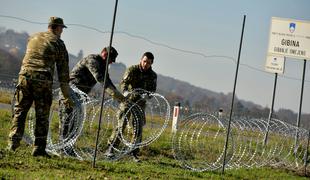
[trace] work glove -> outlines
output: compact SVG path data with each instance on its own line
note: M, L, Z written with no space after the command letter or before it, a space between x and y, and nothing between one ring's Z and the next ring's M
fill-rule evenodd
M106 88L105 90L111 97L112 95L112 98L117 100L119 102L124 102L126 101L126 97L123 97L125 96L121 94L117 89L111 88Z
M127 97L129 95L129 91L124 91L123 94L124 97Z
M75 105L74 100L73 102L72 98L65 98L63 101L64 104L67 111L68 109L68 111L72 110Z
M64 106L65 104L66 109L74 109L72 108L76 105L75 104L71 96L69 95L71 94L70 91L72 91L68 84L61 84L61 91L63 95L64 101L63 99Z
M128 100L135 102L139 100L140 98L141 100L141 95L136 91L130 91L132 92L126 91L124 91L123 94L127 99Z
M114 95L114 96L118 101L122 103L122 102L126 102L127 98L119 92L117 91Z

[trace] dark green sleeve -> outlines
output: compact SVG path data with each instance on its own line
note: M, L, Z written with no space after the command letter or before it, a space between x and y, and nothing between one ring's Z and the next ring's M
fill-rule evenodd
M155 72L153 76L153 81L150 91L152 92L156 92L157 84L157 75Z

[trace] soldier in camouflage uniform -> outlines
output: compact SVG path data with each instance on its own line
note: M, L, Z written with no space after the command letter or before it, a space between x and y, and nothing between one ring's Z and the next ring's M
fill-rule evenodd
M105 74L106 69L105 68L108 55L109 47L105 47L101 52L101 54L91 54L79 61L73 68L70 74L70 83L75 85L79 89L85 93L88 94L95 85L98 82L102 84L103 85ZM107 74L106 81L106 92L114 98L120 101L122 101L125 99L123 95L118 91L112 82L109 76L109 74ZM114 47L111 47L109 60L108 64L114 63L118 55L118 53Z
M103 85L104 81L106 64L109 49L111 49L110 52L109 60L108 64L114 63L118 55L118 53L114 47L108 48L110 47L106 47L102 49L101 54L91 54L84 58L79 61L73 68L70 74L70 84L75 85L78 89L87 94L91 91L91 89L95 86L97 82ZM62 132L60 132L63 139L70 138L69 135L73 130L74 122L69 121L75 119L72 114L72 109L67 109L63 107L60 110L60 115L62 126ZM126 100L124 96L119 92L110 79L109 74L107 74L105 87L105 91L113 98L121 102ZM63 149L67 155L76 156L72 148L68 147L65 149ZM62 104L60 101L60 105Z
M127 121L123 118L130 119L130 113L127 113L132 103L127 102L132 102L136 103L140 107L143 112L142 116L139 116L138 121L137 123L133 122L131 123L136 124L134 135L135 143L140 143L142 140L142 135L143 127L145 124L145 116L144 112L146 105L146 100L140 95L132 93L128 93L136 89L143 89L150 92L155 92L157 84L157 74L152 70L152 66L154 59L154 55L150 52L145 52L141 58L139 64L129 67L124 74L120 84L123 93L125 97L127 97L129 101L125 102L126 103L121 103L120 107L119 118L122 122L114 131L114 132L110 138L109 143L109 147L105 154L108 158L113 156L113 147L117 147L120 142L120 129L122 132L126 129ZM134 161L138 162L140 161L137 155L140 149L137 148L130 153L133 157ZM126 114L126 117L123 116Z
M57 17L51 17L49 20L48 31L35 34L30 37L27 46L26 54L25 54L19 74L18 84L16 87L16 91L14 96L16 100L14 107L14 111L11 130L9 136L8 150L15 151L19 146L24 132L26 116L33 102L35 103L35 110L36 114L35 129L34 133L35 137L34 146L32 153L33 156L42 156L51 157L45 152L49 123L49 114L52 101L52 86L55 63L57 70L61 89L66 99L64 103L68 106L73 106L73 102L69 97L69 88L68 84L69 80L68 53L64 43L60 38L64 28L66 28L61 18Z

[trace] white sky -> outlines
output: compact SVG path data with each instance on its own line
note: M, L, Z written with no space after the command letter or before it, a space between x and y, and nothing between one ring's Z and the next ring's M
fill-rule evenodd
M243 47L240 61L241 63L236 91L238 98L251 101L261 105L270 107L274 75L264 72L264 68L268 43L268 36L271 16L310 21L310 0L237 0L233 1L227 0L168 0L159 0L155 1L147 0L119 0L113 45L118 49L119 53L118 61L122 62L127 65L136 64L144 51L152 51L155 56L154 70L158 73L188 82L194 85L215 91L227 93L232 91L236 65L230 58L203 57L207 56L226 56L237 60L243 15L247 16L244 36ZM12 16L36 22L47 23L49 16L61 16L69 28L64 31L62 38L65 42L69 52L76 55L81 48L85 55L92 53L98 53L102 47L109 44L110 34L105 32L111 31L112 19L115 1L111 0L55 0L51 1L41 0L0 0L0 26L30 33L46 30L46 24L35 24L3 16ZM284 76L279 76L275 109L287 108L298 112L300 93L303 60L287 59ZM304 91L303 112L310 113L310 61L307 62L306 81ZM73 24L78 24L98 29L102 32L79 26ZM185 51L191 51L197 53L189 53Z

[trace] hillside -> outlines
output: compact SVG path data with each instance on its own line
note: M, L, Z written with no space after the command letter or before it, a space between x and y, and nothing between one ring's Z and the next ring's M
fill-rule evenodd
M4 50L0 49L0 71L2 78L9 79L11 79L10 75L16 75L20 68L21 62L19 58Z
M216 92L194 86L189 83L159 74L158 75L158 85L157 92L165 96L172 106L176 102L180 102L183 107L191 112L217 112L221 107L227 114L230 110L230 108L232 93L225 94L220 92ZM4 30L6 29L0 31L0 73L1 71L0 79L16 78L19 70L22 58L26 48L26 43L29 36L26 32L19 33L12 30ZM235 101L234 115L242 115L267 118L269 114L269 108L258 105L252 102L239 99L236 96ZM112 80L117 86L121 78L126 68L126 67L122 62L110 65L109 72ZM275 113L277 117L295 125L297 114L290 110L282 109ZM70 63L70 70L77 62L77 61L83 57L83 51L81 50L77 56L69 53ZM310 114L304 114L301 121L302 126L310 127Z

